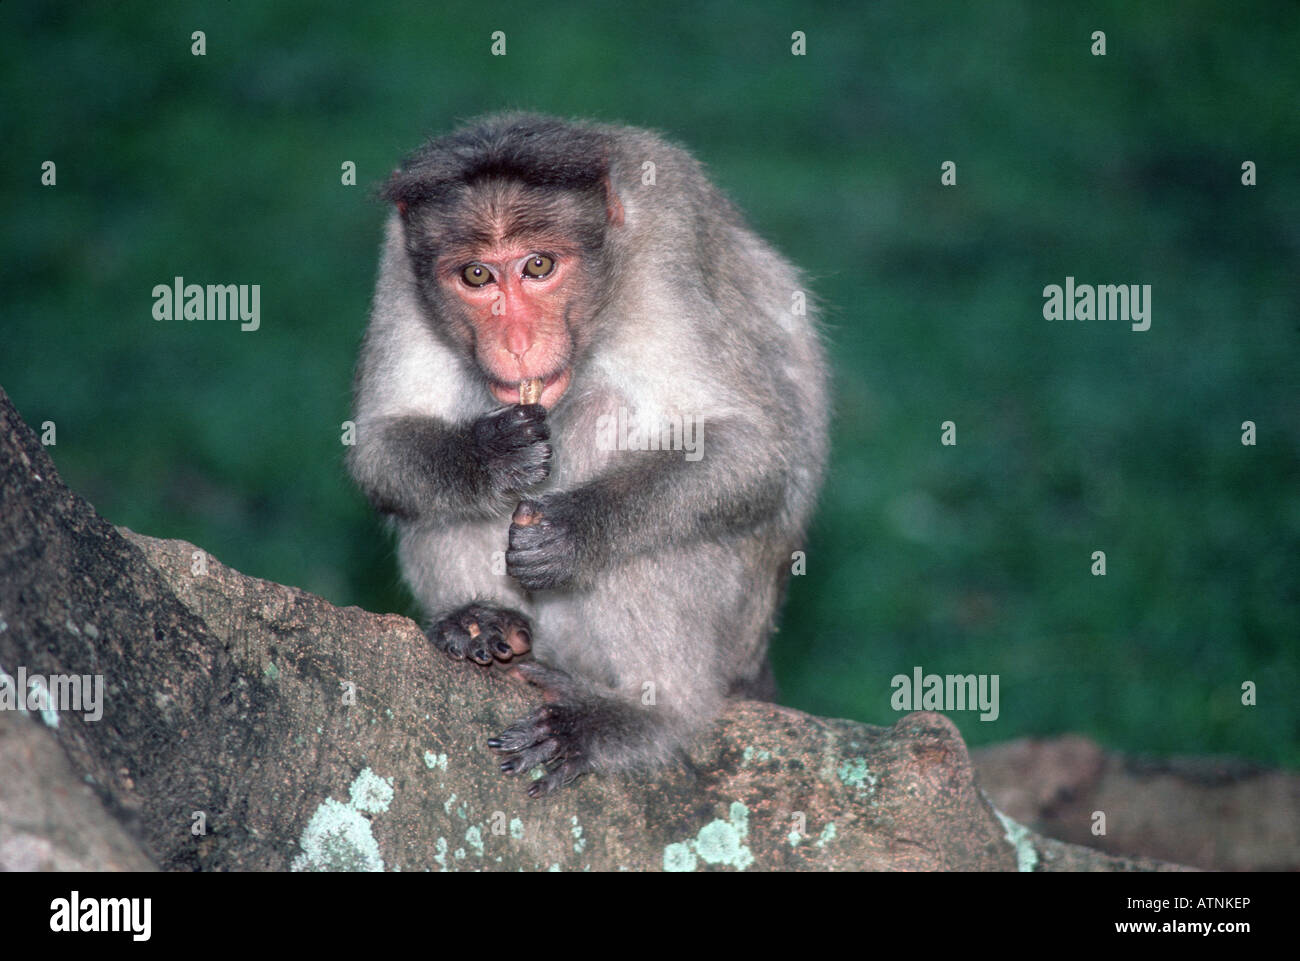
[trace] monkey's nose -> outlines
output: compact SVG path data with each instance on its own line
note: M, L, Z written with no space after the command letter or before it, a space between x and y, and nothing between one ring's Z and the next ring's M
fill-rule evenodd
M524 324L510 324L504 332L504 348L522 364L525 355L533 345L533 338L528 325Z

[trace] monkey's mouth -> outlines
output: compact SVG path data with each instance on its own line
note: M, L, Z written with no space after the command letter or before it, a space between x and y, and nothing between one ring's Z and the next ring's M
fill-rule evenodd
M567 389L571 378L572 368L566 368L541 379L542 387L538 403L549 409L554 405ZM494 380L488 383L494 398L505 404L519 404L521 395L520 382L504 383Z

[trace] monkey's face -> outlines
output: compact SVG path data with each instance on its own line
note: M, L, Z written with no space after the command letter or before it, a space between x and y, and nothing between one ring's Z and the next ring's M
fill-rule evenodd
M574 362L591 336L589 321L603 299L605 204L603 194L531 189L519 183L498 181L468 185L444 199L405 211L407 243L425 299L437 325L475 361L492 396L502 403L518 403L521 380L542 380L541 403L550 409L571 384Z
M570 250L562 254L560 245L540 237L533 243L498 242L477 250L462 252L440 263L439 277L449 300L459 301L459 310L473 334L475 355L492 394L503 403L517 403L520 381L534 377L543 381L540 403L551 408L567 388L571 377L572 339L568 326L573 304L583 286L581 258Z

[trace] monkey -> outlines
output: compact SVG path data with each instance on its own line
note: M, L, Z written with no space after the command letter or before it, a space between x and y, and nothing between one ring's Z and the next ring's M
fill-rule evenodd
M507 775L534 773L527 795L541 797L592 771L645 776L685 758L687 744L720 714L729 697L774 697L767 647L822 481L828 454L827 367L815 304L800 310L804 285L798 270L759 237L688 152L646 129L507 112L480 118L415 150L377 191L388 210L376 287L354 379L355 442L347 454L351 475L374 507L396 526L399 569L427 619L426 637L450 658L506 668L542 690L543 704L486 742Z

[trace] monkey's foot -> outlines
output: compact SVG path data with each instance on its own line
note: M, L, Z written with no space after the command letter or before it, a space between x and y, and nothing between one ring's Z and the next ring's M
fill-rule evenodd
M588 719L586 711L576 705L561 703L549 703L543 705L488 742L488 746L507 757L500 766L504 773L512 775L543 767L544 773L529 786L527 794L534 798L546 795L570 783L593 767L582 746L584 730Z
M518 612L508 609L472 604L439 617L425 633L433 644L455 659L469 659L481 665L491 664L494 660L505 663L531 650L531 634L528 619Z

